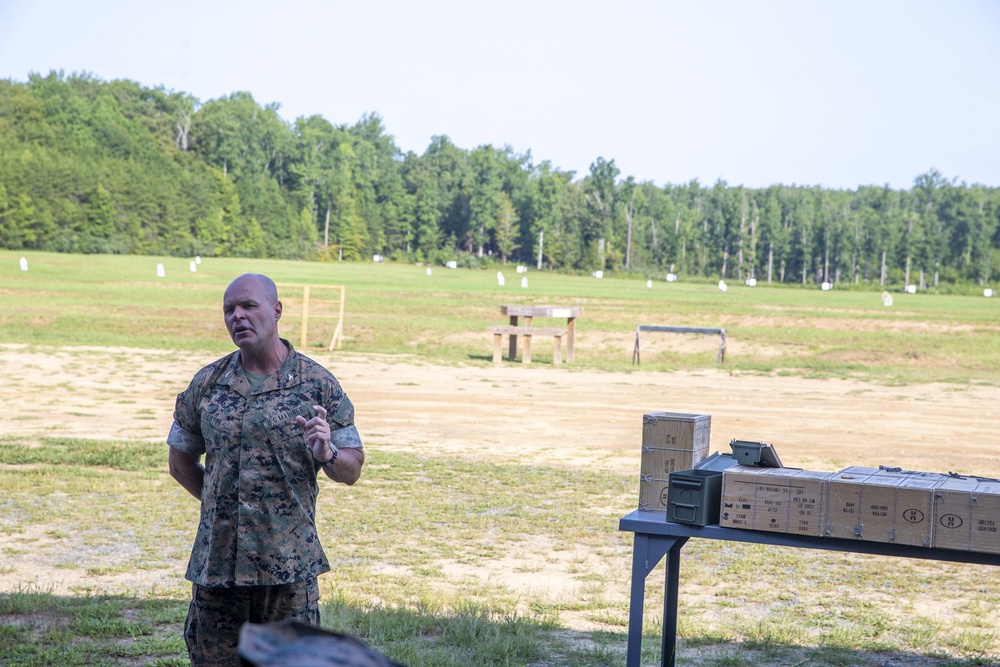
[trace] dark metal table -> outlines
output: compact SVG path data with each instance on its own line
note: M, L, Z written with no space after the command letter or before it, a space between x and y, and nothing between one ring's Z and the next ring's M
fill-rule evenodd
M619 530L635 533L634 541L629 616L626 667L640 667L645 587L645 578L663 557L667 556L661 662L662 667L673 667L675 663L678 587L681 549L690 537L698 538L890 556L1000 566L1000 554L938 549L867 541L803 536L791 534L726 528L714 525L704 527L668 522L664 512L641 512L636 510L620 519Z

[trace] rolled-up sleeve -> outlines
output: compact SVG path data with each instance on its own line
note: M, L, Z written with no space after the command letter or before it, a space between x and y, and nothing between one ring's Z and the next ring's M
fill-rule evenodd
M205 443L201 429L201 420L198 408L198 397L199 393L196 389L199 384L200 372L184 391L177 395L173 417L173 422L167 438L167 444L181 452L197 457L203 455L206 451Z
M174 420L167 437L167 444L178 451L197 457L203 455L206 451L204 439L201 435L189 432Z
M337 429L331 432L331 443L339 449L363 449L359 433L354 425L350 426Z

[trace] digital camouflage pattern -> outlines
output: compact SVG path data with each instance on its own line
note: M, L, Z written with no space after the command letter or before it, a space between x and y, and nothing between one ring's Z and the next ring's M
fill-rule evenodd
M318 626L320 621L318 582L314 579L305 582L275 586L245 587L204 587L193 583L191 601L184 629L184 636L192 667L234 667L240 664L238 653L242 629L246 623L261 624L289 621Z
M265 625L245 624L241 632L238 650L242 665L254 667L405 667L382 655L357 638L329 631L294 621L287 621Z
M354 424L354 408L334 376L322 366L294 350L287 340L282 341L290 350L283 364L256 392L251 390L237 351L206 366L196 374L188 388L178 395L168 445L192 456L204 456L205 475L202 490L201 516L186 575L191 582L206 586L251 586L283 584L311 579L330 569L315 528L318 464L312 456L296 416L312 417L314 404L326 407L334 443L339 447L361 447Z

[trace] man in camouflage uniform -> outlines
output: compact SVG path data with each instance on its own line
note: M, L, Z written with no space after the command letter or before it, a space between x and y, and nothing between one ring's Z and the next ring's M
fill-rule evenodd
M276 332L282 309L274 283L264 275L248 274L237 277L225 291L223 306L225 325L238 350L202 368L177 398L173 423L168 437L170 474L201 503L201 516L186 575L194 585L184 636L193 666L239 665L237 651L240 629L245 622L266 623L289 619L319 624L317 576L331 569L314 526L318 470L337 483L353 484L359 479L365 455L354 422L354 409L334 375L296 350Z

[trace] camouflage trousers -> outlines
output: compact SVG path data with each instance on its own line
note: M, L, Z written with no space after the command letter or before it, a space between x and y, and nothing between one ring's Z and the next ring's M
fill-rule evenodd
M242 625L247 622L260 624L292 619L317 627L320 622L318 581L314 578L306 581L282 585L264 586L210 587L193 584L191 601L184 629L184 635L192 667L239 667L240 661L237 652Z

